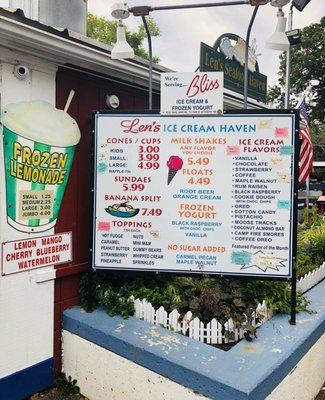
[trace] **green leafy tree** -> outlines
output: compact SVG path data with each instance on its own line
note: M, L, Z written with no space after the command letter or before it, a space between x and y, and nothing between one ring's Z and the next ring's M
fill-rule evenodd
M301 43L291 47L291 71L290 76L291 98L291 107L296 107L299 99L305 95L308 107L308 111L311 131L314 147L314 160L325 160L325 54L324 46L325 42L325 17L322 17L319 23L315 23L302 29L301 34ZM279 77L278 84L269 88L268 95L268 103L278 108L284 108L285 77L286 63L286 53L280 53L280 66L278 74ZM320 84L312 87L309 83L313 80L318 80Z
M113 45L116 41L116 35L117 21L113 20L108 20L102 17L98 17L88 12L87 25L87 36L95 39L101 42L109 45ZM143 46L143 43L146 39L146 33L144 25L140 25L137 30L138 31L132 32L127 29L126 34L127 41L134 50L135 54L143 58L148 59L149 57L148 53ZM156 37L160 35L160 32L158 27L154 20L150 17L147 17L147 21L150 32L152 37ZM153 62L158 64L159 58L157 57L153 57Z

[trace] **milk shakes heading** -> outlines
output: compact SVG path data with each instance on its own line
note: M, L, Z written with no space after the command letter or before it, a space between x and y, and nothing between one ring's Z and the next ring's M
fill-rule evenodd
M80 131L75 120L62 110L57 109L49 103L41 101L30 101L10 104L5 107L2 115L6 188L7 216L8 223L17 230L24 232L39 232L47 230L55 226L61 203L69 177L75 148L80 139Z

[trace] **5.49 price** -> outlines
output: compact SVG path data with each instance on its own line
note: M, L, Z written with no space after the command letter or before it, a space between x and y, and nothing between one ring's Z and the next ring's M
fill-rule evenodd
M196 159L192 157L189 157L188 160L188 165L204 165L202 166L208 165L210 161L209 158L205 157L203 157Z

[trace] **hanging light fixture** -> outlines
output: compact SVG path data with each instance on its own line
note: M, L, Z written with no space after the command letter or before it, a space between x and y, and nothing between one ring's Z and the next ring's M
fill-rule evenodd
M128 43L126 39L126 28L122 20L118 20L117 33L117 40L113 47L112 51L111 52L111 58L114 59L119 59L134 58L134 52L132 48Z
M304 11L303 10L311 0L293 0L292 3L293 6L300 11Z
M134 58L134 51L128 43L126 39L126 27L123 22L123 19L127 19L130 14L129 9L127 3L115 3L111 9L111 14L114 18L118 19L117 32L117 40L112 49L111 54L111 59L119 59Z
M277 22L276 30L267 41L265 47L269 49L277 50L282 51L286 51L289 49L290 45L288 38L285 32L286 26L287 18L284 17L284 13L280 7L277 14L278 21Z

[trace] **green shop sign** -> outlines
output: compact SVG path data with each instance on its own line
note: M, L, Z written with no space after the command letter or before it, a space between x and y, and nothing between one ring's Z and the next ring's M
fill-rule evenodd
M218 38L213 47L209 46L205 43L201 43L200 56L200 71L204 72L209 71L224 71L224 87L238 93L243 94L244 90L244 72L245 50L245 41L235 34L227 33ZM253 44L249 49L248 74L248 96L259 101L266 102L267 84L267 77L259 72L256 53L256 46L253 40ZM234 41L236 42L233 46Z

